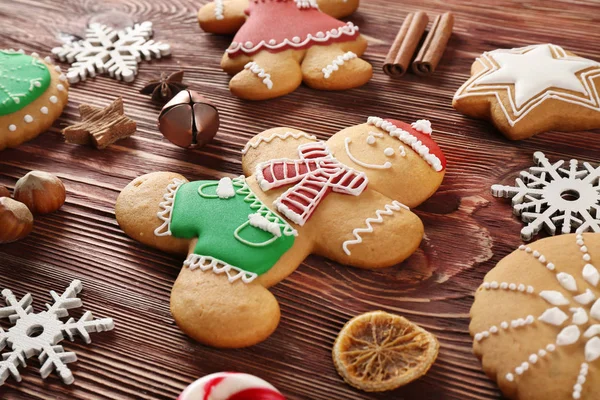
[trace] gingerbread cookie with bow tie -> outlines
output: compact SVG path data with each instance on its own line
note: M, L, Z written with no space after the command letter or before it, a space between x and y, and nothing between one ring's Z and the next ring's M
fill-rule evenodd
M246 100L262 100L278 97L292 92L303 82L312 88L324 90L342 90L358 87L368 82L372 75L372 66L360 58L367 48L367 42L359 33L358 26L338 20L330 15L347 15L358 6L358 0L321 0L318 5L315 0L218 0L201 8L199 15L200 26L206 31L218 33L237 33L221 60L222 69L233 76L230 82L230 89L233 94Z
M464 114L477 118L488 119L507 137L512 140L524 139L548 130L571 131L600 128L600 63L577 56L559 46L548 44L542 44L512 49L500 49L484 53L472 64L471 77L456 93L453 100L453 107Z
M132 238L159 249L188 257L171 293L171 311L179 327L192 338L211 346L236 348L253 345L267 338L277 327L280 317L279 303L267 289L293 272L309 254L317 254L346 265L371 269L390 267L403 261L418 248L424 233L422 221L408 209L421 204L437 190L445 173L445 157L433 139L429 122L422 119L411 125L397 121L370 117L367 123L342 130L325 142L297 129L280 127L265 131L251 139L242 151L244 176L191 182L176 173L156 172L136 178L121 192L116 205L116 215L121 228Z

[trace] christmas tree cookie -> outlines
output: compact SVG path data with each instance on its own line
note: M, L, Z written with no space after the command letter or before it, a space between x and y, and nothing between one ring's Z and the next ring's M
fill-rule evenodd
M61 74L60 67L54 65L49 57L42 59L35 53L27 55L22 51L0 50L0 150L10 147L15 147L24 142L32 139L49 128L60 115L68 99L68 85L65 75Z
M399 121L370 118L367 123L342 130L325 142L297 129L280 127L265 131L251 139L242 151L244 176L189 182L182 176L172 172L156 172L136 178L121 192L116 205L116 217L123 230L134 239L159 249L187 257L171 294L171 312L181 329L196 340L218 347L244 347L260 342L269 336L278 325L280 314L278 302L267 289L293 272L309 254L317 254L346 265L370 269L389 267L403 261L418 248L424 233L423 223L408 209L422 203L434 193L441 183L445 172L445 157L433 139L429 122L422 119L411 125Z
M372 75L372 66L360 58L367 48L367 42L359 33L359 28L352 23L340 21L320 10L315 0L252 0L243 4L236 1L217 1L206 6L199 11L200 25L211 32L228 33L238 31L221 61L222 69L233 76L230 82L230 92L241 98L251 100L262 100L278 97L292 92L303 82L312 88L324 90L342 90L358 87L368 82ZM359 2L349 1L342 6L351 8ZM333 9L342 5L342 1L331 1ZM243 13L247 4L247 15Z

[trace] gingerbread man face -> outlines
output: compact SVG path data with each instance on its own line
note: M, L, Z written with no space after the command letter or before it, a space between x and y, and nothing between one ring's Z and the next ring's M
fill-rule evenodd
M268 337L277 326L280 316L278 303L266 288L279 282L296 269L309 254L314 253L344 264L365 268L389 267L403 261L415 251L423 236L423 224L404 202L420 204L436 190L444 176L445 158L431 137L429 123L421 120L412 126L396 121L370 118L369 122L340 131L325 143L313 136L293 128L275 128L264 132L251 139L243 150L243 168L246 176L210 181L189 182L180 175L164 172L149 174L136 179L123 190L116 204L117 220L126 233L135 239L163 250L188 255L171 297L171 310L178 325L195 340L218 347L240 347L252 345Z
M321 0L318 6L316 0L276 0L226 1L218 0L203 7L199 13L200 25L207 31L221 33L231 33L238 31L222 59L221 66L227 73L234 75L230 83L230 89L236 96L250 100L262 100L278 97L292 92L303 82L313 88L324 90L342 90L360 86L369 81L372 75L372 66L360 58L366 49L368 43L358 32L358 28L350 22L346 23L331 17L329 13L345 15L357 7L359 1Z

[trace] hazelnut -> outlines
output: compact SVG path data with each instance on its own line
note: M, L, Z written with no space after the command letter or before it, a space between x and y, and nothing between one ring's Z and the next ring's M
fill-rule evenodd
M0 186L0 198L3 197L10 197L10 193L9 191L6 187L2 186Z
M46 214L57 210L64 204L66 197L66 192L63 183L54 175L41 171L31 171L16 182L13 196L15 200L19 201L25 204L32 213Z
M23 238L29 234L33 228L33 216L29 209L22 203L14 200L8 197L0 197L0 244L5 243L9 243Z

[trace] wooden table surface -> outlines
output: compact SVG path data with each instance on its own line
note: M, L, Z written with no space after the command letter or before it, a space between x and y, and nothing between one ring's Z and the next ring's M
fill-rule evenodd
M81 0L0 0L0 48L21 48L47 55L65 33L82 35L87 23L108 10L118 10L137 22L153 20L156 39L171 43L172 58L142 64L137 80L129 85L102 76L71 87L69 105L50 131L16 149L0 151L0 184L12 189L17 179L34 168L54 173L64 181L68 194L67 203L56 213L36 218L34 232L22 242L0 246L0 288L11 288L18 296L32 292L37 311L50 299L48 290L63 290L72 279L82 279L84 307L98 317L113 317L117 326L113 332L94 334L92 344L64 342L66 350L78 352L79 361L71 365L76 381L67 387L54 374L44 381L39 377L37 359L31 359L19 384L10 377L0 389L0 399L175 399L182 389L198 377L221 370L237 370L261 376L279 388L290 399L329 400L389 399L493 399L501 397L494 383L487 379L472 353L468 325L472 294L490 268L520 244L521 222L513 217L508 200L492 198L489 187L495 183L512 183L519 171L531 165L533 151L544 151L552 160L573 158L598 162L600 150L599 132L548 133L520 142L508 142L489 123L466 118L451 108L453 93L469 75L470 64L482 51L553 42L586 57L600 60L600 2L576 1L363 0L359 11L351 17L371 43L365 58L374 65L375 74L369 85L341 93L319 92L303 87L290 95L266 102L242 102L228 92L228 76L219 68L219 60L231 38L203 33L196 23L197 0L131 0L126 2ZM426 117L432 121L435 137L448 158L448 171L440 191L416 211L426 224L426 237L418 251L402 265L374 272L353 269L312 255L292 276L272 289L281 304L282 320L278 329L265 343L243 350L216 350L193 342L177 328L169 312L169 292L183 261L144 246L127 237L118 227L113 209L119 191L136 176L153 171L173 170L193 179L216 178L241 173L240 151L247 140L260 131L276 126L295 126L324 139L346 126L364 122L371 115L411 121ZM353 315L379 308L403 315L437 335L442 345L438 360L425 377L397 391L384 394L360 393L342 382L331 361L331 348L338 331ZM168 143L155 128L159 109L137 90L162 71L174 71L181 67L190 86L214 101L220 110L222 126L213 143L201 149L185 150ZM424 9L431 17L449 10L456 14L455 30L439 69L431 79L406 76L395 81L380 72L386 53L407 12ZM124 96L126 113L138 122L138 134L103 151L63 143L59 129L78 120L78 104L107 105L117 95Z

